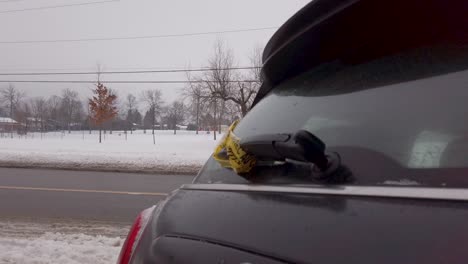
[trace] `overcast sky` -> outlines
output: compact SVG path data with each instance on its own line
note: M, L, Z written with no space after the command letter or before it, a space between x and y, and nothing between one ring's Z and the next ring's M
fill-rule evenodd
M0 42L119 37L125 37L221 31L279 26L310 0L170 0L123 0L91 5L6 13L2 11L91 2L99 2L104 0L0 0ZM255 45L265 45L275 30L210 35L148 39L54 43L0 44L0 72L69 71L95 71L98 63L106 70L158 69L193 67L206 66L206 62L212 52L212 48L216 38L222 38L233 49L239 66L249 66L248 57ZM90 95L91 84L32 84L16 83L16 87L25 91L31 97L59 94L64 87L78 90L83 98ZM123 85L108 85L117 91L121 98L130 92L138 96L142 90L150 88L161 88L166 101L174 100L183 84L128 84ZM184 80L184 74L105 76L102 79L127 80ZM61 79L53 76L45 77L17 77L1 76L0 80L43 79ZM69 76L60 78L70 80L95 80L95 76ZM0 88L8 85L0 83Z

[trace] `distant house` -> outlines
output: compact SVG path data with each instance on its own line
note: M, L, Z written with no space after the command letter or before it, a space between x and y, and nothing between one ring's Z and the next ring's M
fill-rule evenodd
M155 123L154 128L158 130L164 130L168 129L168 125L167 124Z
M132 128L133 130L140 129L143 127L141 125L136 123L132 123Z
M70 123L70 129L73 130L81 130L83 125L82 123L74 122L75 123Z
M20 129L21 124L13 119L6 117L0 117L0 132L7 132L17 130L19 127Z
M40 131L43 124L42 119L38 118L30 117L29 116L26 120L29 132L30 131Z
M188 126L184 125L176 125L177 130L187 130Z
M28 117L26 120L27 128L28 131L51 131L61 129L65 129L66 126L61 123L51 119L46 119L42 120L41 118ZM81 129L82 125L81 123L70 123L70 128L74 130Z

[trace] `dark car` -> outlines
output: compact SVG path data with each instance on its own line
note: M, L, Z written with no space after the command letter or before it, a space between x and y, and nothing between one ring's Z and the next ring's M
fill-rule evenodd
M120 263L422 263L468 263L468 2L437 0L315 0L302 9L277 31L264 50L263 69L264 82L249 113L229 134L231 138L217 155L217 159L210 158L192 184L183 186L157 205L141 213L130 232L120 257Z

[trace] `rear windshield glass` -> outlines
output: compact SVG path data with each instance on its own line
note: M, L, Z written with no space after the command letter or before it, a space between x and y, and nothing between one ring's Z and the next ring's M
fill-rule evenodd
M468 168L468 70L468 53L465 48L438 47L429 49L420 49L373 60L363 64L345 67L338 62L332 62L301 75L274 88L244 119L235 130L236 136L243 137L253 135L280 133L294 133L300 129L306 129L322 139L327 144L327 150L339 152L345 163L352 168L357 177L373 177L393 179L414 178L445 175L466 174L464 168ZM453 168L458 170L439 170Z

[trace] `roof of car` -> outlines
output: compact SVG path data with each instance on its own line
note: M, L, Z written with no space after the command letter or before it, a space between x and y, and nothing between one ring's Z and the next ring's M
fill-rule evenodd
M264 96L265 96L269 89L266 89L269 83L270 79L267 73L266 68L273 64L273 58L282 51L288 48L292 42L307 31L311 26L320 24L326 20L326 18L359 0L313 0L294 15L276 31L265 47L262 59L264 65L263 69L266 81L265 85L260 90L255 101L259 100ZM275 68L285 67L281 65L274 65Z
M264 49L262 73L264 81L254 101L254 105L258 102L275 86L304 72L322 64L337 61L350 65L388 54L424 45L437 43L450 37L447 33L458 34L451 28L456 28L462 19L466 19L466 12L468 12L468 2L461 0L453 0L449 6L444 0L384 0L380 1L370 0L314 0L304 7L287 21L272 37Z
M265 62L279 50L298 35L302 34L304 30L310 26L311 24L323 22L326 17L336 12L358 0L316 0L312 1L300 10L278 29L268 42L264 50L263 57L263 62Z

